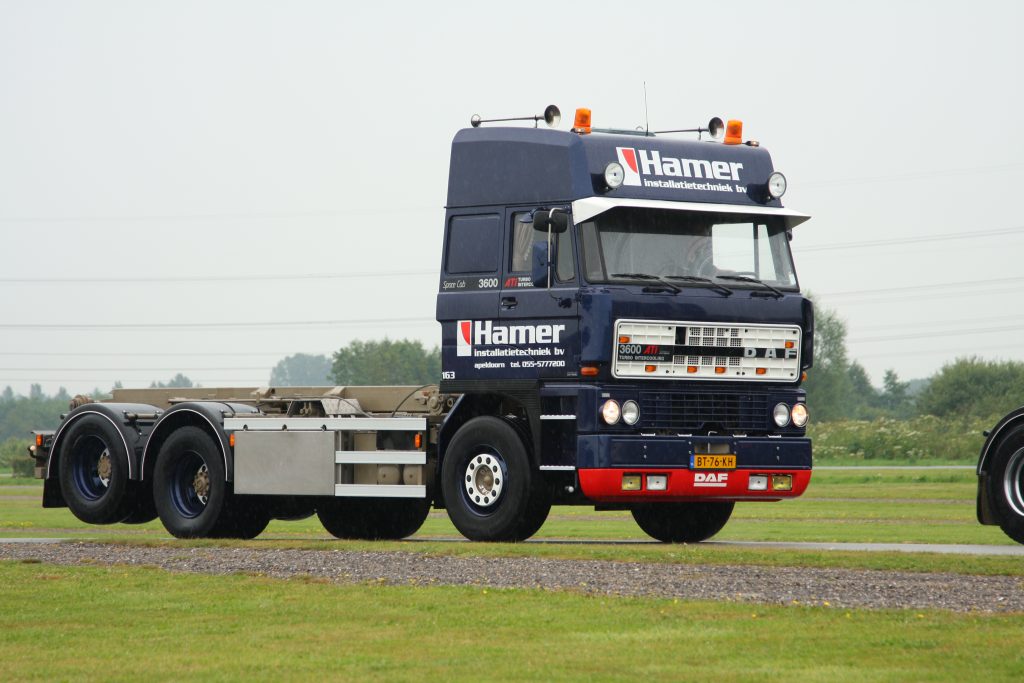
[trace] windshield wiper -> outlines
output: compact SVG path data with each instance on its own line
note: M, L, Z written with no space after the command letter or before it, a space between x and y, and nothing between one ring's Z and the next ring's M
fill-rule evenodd
M710 285L710 288L726 296L732 295L734 291L727 287L713 282L711 279L704 277L689 275L673 275L664 277L667 279L706 284Z
M611 272L612 278L623 278L631 280L648 280L664 285L671 290L673 294L678 294L683 291L668 281L645 272Z
M781 298L785 296L783 292L761 280L753 277L742 275L716 275L720 279L736 281L747 282L761 285L771 291L777 298Z

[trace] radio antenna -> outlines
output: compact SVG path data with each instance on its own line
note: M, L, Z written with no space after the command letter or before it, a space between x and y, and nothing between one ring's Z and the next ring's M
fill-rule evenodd
M648 104L647 100L647 96L646 81L643 81L644 98L645 112L645 133L650 134L649 125Z

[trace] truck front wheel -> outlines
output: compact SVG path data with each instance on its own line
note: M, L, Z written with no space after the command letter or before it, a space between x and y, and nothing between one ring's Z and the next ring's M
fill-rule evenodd
M634 507L632 513L635 520L644 532L657 540L668 543L694 543L709 539L722 529L730 517L735 503L727 503L671 503L651 504Z
M59 457L59 478L64 497L73 514L81 521L92 524L110 524L123 521L134 511L136 499L136 483L129 480L128 457L122 437L109 421L97 415L86 415L72 425L63 441Z
M442 468L442 488L449 517L461 534L473 541L514 541L523 540L533 534L544 521L551 504L549 492L532 465L522 440L513 426L496 417L484 416L471 419L457 431L445 453Z
M988 479L990 500L992 501L999 520L999 525L1006 535L1019 543L1024 543L1024 425L1013 430L1002 439L995 451Z

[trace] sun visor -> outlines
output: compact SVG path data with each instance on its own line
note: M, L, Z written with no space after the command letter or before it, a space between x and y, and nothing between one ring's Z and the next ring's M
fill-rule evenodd
M644 208L656 209L705 212L782 217L787 228L791 228L810 219L809 215L783 208L779 208L709 203L620 198L588 197L571 202L574 223L579 224L587 221L600 214L617 207Z

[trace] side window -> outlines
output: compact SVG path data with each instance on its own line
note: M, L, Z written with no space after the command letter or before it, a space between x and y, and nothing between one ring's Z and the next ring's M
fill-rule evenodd
M460 274L492 273L497 271L500 257L501 219L497 213L488 215L456 216L451 219L445 256L446 272L453 275Z
M511 240L511 256L510 273L526 273L530 271L532 266L531 262L534 237L534 230L530 213L516 213L513 218Z
M570 282L575 280L575 263L573 251L573 244L571 232L574 227L570 225L569 229L560 234L556 235L558 241L557 252L556 275L557 280L561 282Z
M515 213L512 223L510 253L510 273L521 274L530 272L532 268L533 246L535 242L547 240L547 232L534 230L531 213ZM575 280L575 262L571 235L568 230L564 233L552 235L557 242L557 250L556 279L561 282L570 282Z

